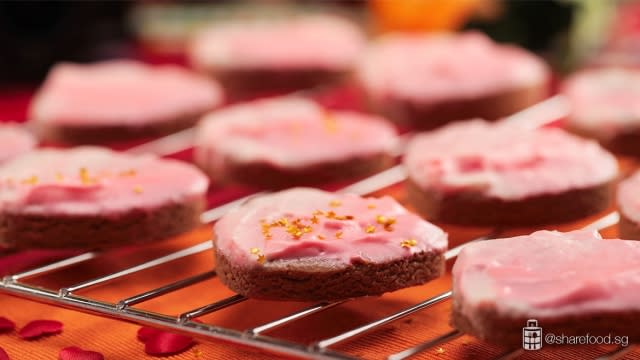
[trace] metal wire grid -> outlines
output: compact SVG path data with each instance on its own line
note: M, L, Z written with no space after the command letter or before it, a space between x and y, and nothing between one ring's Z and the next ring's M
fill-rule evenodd
M248 300L243 295L234 295L216 302L187 311L175 316L137 309L133 306L215 277L215 270L210 270L113 302L105 302L74 294L78 291L109 282L148 269L213 249L210 240L195 245L131 267L117 272L55 290L29 284L26 279L52 272L99 257L99 252L91 251L13 275L5 276L0 284L0 291L10 294L75 310L152 326L170 329L208 339L221 340L283 354L313 359L354 359L350 355L332 350L331 347L356 337L365 335L373 330L450 299L452 295L451 290L439 294L414 305L379 319L309 345L302 344L264 335L264 333L342 304L353 299L330 302L321 302L259 326L243 331L234 330L192 320ZM403 168L399 165L342 189L343 192L357 193L362 195L381 190L404 180L406 176ZM442 335L388 356L388 360L398 360L407 358L462 336L461 332L453 330ZM201 216L202 222L209 223L215 221L231 208L248 199L243 198L204 212ZM614 212L591 224L586 228L601 229L617 224L618 214ZM180 148L180 144L186 137L178 134L179 143L168 143L166 138L160 140L161 152L170 152ZM603 355L600 359L616 359L631 351L632 345ZM522 350L514 350L500 355L497 359L511 359L521 354ZM445 258L450 260L456 257L464 245L446 251ZM500 231L496 229L488 235L470 241L482 241L499 235ZM554 97L542 105L547 106L553 102L562 101ZM514 121L527 114L521 113L513 117ZM539 108L533 107L525 112L536 112Z

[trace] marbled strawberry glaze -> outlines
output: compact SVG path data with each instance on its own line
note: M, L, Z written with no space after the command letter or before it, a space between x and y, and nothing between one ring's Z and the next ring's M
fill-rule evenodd
M268 163L280 168L292 169L303 168L323 163L345 161L360 157L364 157L390 153L397 145L398 138L392 125L379 117L360 113L339 111L329 112L310 100L296 97L284 97L241 104L217 111L204 118L198 128L196 139L196 158L200 164L206 164L207 168L224 172L226 161L243 164Z
M216 25L204 30L194 38L190 51L191 61L196 68L217 70L230 68L237 69L322 69L340 71L348 70L354 66L365 46L365 39L361 31L353 24L342 18L324 15L315 15L276 20L232 22Z
M199 76L186 69L172 65L153 66L129 60L115 60L85 65L64 63L55 66L50 72L44 84L35 97L30 107L30 120L37 123L81 126L120 125L133 127L174 120L187 116L197 116L220 105L223 100L222 88L214 81Z
M214 232L217 251L221 251L230 262L243 267L260 266L264 261L287 260L302 258L313 258L319 261L334 261L347 265L357 262L386 262L408 257L419 252L442 253L447 249L447 236L441 229L406 210L391 197L365 198L351 194L337 194L309 188L295 188L277 193L260 196L232 210L215 224ZM295 219L300 219L296 226Z
M556 317L568 315L581 315L633 311L640 311L640 242L624 240L603 240L596 231L579 230L566 233L551 231L539 231L530 235L472 243L463 248L453 268L453 297L469 320L473 322L476 309L495 307L499 314L510 316L525 316L529 318Z
M395 98L415 101L424 105L450 99L471 99L490 94L535 86L549 82L550 70L542 60L522 49L512 46L496 44L483 34L474 32L458 34L430 34L426 35L406 34L391 34L383 37L368 50L357 70L357 77L368 94L374 98Z
M0 212L18 214L114 216L133 210L150 211L158 207L175 203L204 199L208 186L208 178L192 165L176 160L161 159L151 155L130 155L96 147L79 147L65 150L49 149L36 150L18 157L0 166Z
M417 135L408 145L404 161L411 180L421 188L451 193L466 191L474 191L489 197L507 200L519 200L538 195L553 194L598 186L614 180L618 174L618 166L615 157L603 149L594 141L583 139L556 128L525 129L517 125L506 123L490 123L480 120L472 120L464 122L458 122L431 132Z
M36 147L37 143L36 138L19 125L15 124L2 124L0 127L0 164L9 160L16 156L29 151Z

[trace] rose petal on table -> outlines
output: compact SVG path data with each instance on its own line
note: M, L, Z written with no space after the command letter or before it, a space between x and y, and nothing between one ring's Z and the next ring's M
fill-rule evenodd
M5 351L4 349L0 348L0 360L10 360L9 356L8 355Z
M158 335L154 336L145 342L145 352L149 355L153 355L158 356L176 354L185 351L194 344L193 338L187 336L164 332L160 332Z
M61 322L53 320L36 320L30 322L21 329L19 331L18 335L23 339L30 340L38 338L44 336L56 334L62 332L63 326Z
M71 346L73 347L68 347L60 350L59 355L59 360L104 360L104 356L100 353L95 351L85 350L75 346Z
M142 342L145 343L152 338L158 335L164 331L155 328L149 327L142 327L138 330L137 335L137 339Z
M8 319L4 317L0 317L0 333L3 333L13 331L15 328L15 323Z

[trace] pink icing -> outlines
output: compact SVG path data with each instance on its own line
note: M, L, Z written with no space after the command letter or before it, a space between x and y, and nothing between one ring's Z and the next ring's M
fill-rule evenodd
M336 194L308 188L297 188L255 198L228 213L215 225L214 230L218 250L239 266L251 267L261 265L261 254L265 261L314 257L320 260L332 260L346 265L356 262L387 262L422 252L442 253L447 248L447 236L442 230L409 212L390 197L374 198L364 198L350 194ZM265 234L263 224L270 224L286 218L289 225L296 219L302 219L300 227L309 226L308 232L302 231L301 236L295 239L295 229L289 232L284 226L269 227L270 239ZM383 225L392 219L393 225ZM331 218L330 211L335 212L335 218ZM354 219L336 218L350 216ZM367 231L368 226L373 226L373 230ZM379 219L378 215L383 215L386 219ZM402 246L403 241L410 241Z
M630 177L626 179L619 184L616 196L617 196L617 203L620 210L627 218L639 224L640 224L640 172L636 172Z
M151 66L133 61L119 60L86 65L64 63L57 65L52 69L30 108L30 116L33 121L46 123L80 125L128 125L133 126L170 120L186 116L197 116L221 104L223 99L220 86L216 83L193 74L187 70L173 65Z
M26 152L34 148L37 144L36 139L29 133L18 125L8 124L0 125L0 163L7 161L16 156Z
M307 16L297 18L258 22L240 22L217 25L205 30L196 37L191 47L190 56L195 66L203 69L230 68L280 68L289 69L301 68L326 69L342 71L352 67L365 47L365 40L360 30L353 24L346 20L331 16Z
M603 184L616 178L618 170L616 159L593 141L582 139L555 128L527 129L510 124L493 124L478 119L452 124L433 132L417 135L408 146L404 161L411 180L424 189L433 189L446 192L476 191L490 197L508 200L517 200L538 195L559 193L571 190L591 187Z
M391 97L416 101L422 103L437 102L454 98L472 98L490 93L500 92L522 87L534 86L549 81L550 71L543 61L524 50L511 46L496 44L480 33L469 32L460 34L436 34L422 35L394 34L383 37L368 52L358 69L357 76L369 94L378 98Z
M78 147L73 149L64 150L46 149L36 150L5 163L0 169L0 211L4 212L24 214L97 215L117 214L135 209L148 210L165 205L203 198L208 187L208 178L193 166L179 161L162 159L149 155L130 155L96 147Z
M611 137L622 131L629 129L636 129L640 127L640 71L636 69L612 68L603 68L583 71L570 77L564 84L562 91L571 103L572 109L569 121L574 126L592 131L602 137Z
M545 317L615 311L640 310L640 242L623 240L603 240L597 232L581 230L565 233L550 231L539 231L530 235L468 244L461 252L453 268L454 298L471 317L477 307L495 305L500 313L506 314Z
M391 152L396 145L397 138L394 128L387 122L375 116L349 112L329 112L310 100L294 97L283 97L238 105L215 112L204 119L198 129L196 141L196 156L200 163L208 164L212 168L224 171L224 162L228 160L240 163L266 162L284 168L298 168L326 162L348 160L356 157Z

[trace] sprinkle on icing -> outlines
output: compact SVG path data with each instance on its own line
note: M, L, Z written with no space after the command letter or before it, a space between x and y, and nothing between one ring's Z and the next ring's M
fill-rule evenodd
M379 224L383 225L385 230L388 231L393 231L393 224L395 224L396 220L396 219L392 217L388 217L381 215L377 215L376 218L376 222Z
M338 207L342 205L341 201L337 200L332 200L329 204L330 207Z
M343 231L337 231L335 234L336 239L341 239L343 235Z
M415 239L408 239L404 240L400 243L401 247L405 248L409 248L414 246L418 243L417 242Z
M143 193L143 189L140 185L136 185L135 187L134 185L133 191L137 194L141 194Z
M374 204L368 204L367 207L369 209L375 209L376 207L376 205Z
M129 176L135 176L136 174L136 170L134 169L128 169L130 170L123 171L119 173L119 175L124 177Z
M256 261L261 264L263 264L266 260L265 256L264 255L259 248L254 248L256 247L252 248L251 247L250 252L251 254L256 256Z
M60 172L56 172L55 177L56 181L60 182L64 181L64 175L61 173Z
M368 233L374 233L376 229L377 228L373 225L369 225L365 228L365 232Z
M335 118L331 113L327 112L325 116L323 121L324 127L327 133L333 134L337 132L338 130L338 126L337 122Z
M38 184L39 179L38 178L36 175L32 175L31 177L24 179L20 182L23 184L31 185L35 185Z

